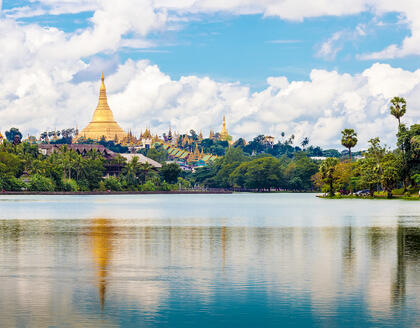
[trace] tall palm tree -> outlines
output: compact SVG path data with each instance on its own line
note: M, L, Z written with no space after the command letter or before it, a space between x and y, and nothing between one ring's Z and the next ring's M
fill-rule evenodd
M400 121L401 117L405 114L406 110L406 101L404 98L400 97L394 97L391 101L390 111L393 116L398 119L398 125L399 129L401 127L401 123Z
M307 137L305 137L301 143L301 145L304 151L305 147L309 144L309 138Z
M341 141L342 145L348 149L349 151L349 157L350 161L352 159L351 154L351 148L353 148L357 143L358 142L357 135L353 129L345 129L340 133L342 133L342 137Z

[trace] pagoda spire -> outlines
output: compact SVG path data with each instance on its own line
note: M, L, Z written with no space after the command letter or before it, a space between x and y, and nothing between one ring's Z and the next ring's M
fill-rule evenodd
M223 115L223 118L222 129L220 133L220 140L228 140L229 135L227 130L226 127L226 122L225 115Z
M107 140L113 140L116 135L118 140L122 140L128 135L118 124L115 120L112 112L107 102L107 98L106 89L104 81L104 75L102 72L101 77L101 83L99 95L98 103L93 115L91 122L81 131L80 136L81 136L95 140L101 140L103 136Z

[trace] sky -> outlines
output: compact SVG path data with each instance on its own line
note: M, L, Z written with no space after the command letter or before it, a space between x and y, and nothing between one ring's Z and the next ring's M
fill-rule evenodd
M389 146L394 146L397 122L389 113L389 100L395 96L406 97L408 106L403 122L409 125L420 122L420 7L415 0L343 0L337 1L307 0L141 0L0 0L0 132L16 126L26 135L77 126L81 129L90 121L97 103L101 71L105 76L109 103L116 119L124 129L138 134L148 126L157 134L167 132L169 125L182 134L192 129L208 134L210 129L220 130L223 115L226 115L228 130L234 139L241 137L249 139L259 134L272 135L278 139L282 132L295 135L296 145L308 136L312 145L340 148L341 129L354 128L360 137L357 149L366 148L369 138L378 137Z

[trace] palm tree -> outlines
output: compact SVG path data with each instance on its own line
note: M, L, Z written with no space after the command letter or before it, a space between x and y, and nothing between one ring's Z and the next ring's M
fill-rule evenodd
M76 181L80 180L79 179L80 174L85 171L85 161L82 156L76 153L75 154L73 161L73 169L75 170L76 174Z
M320 170L321 176L324 181L328 184L330 188L329 192L330 196L334 196L334 188L333 183L334 185L334 179L335 167L339 162L337 158L331 157L325 160L321 163Z
M349 151L349 157L350 161L352 159L351 154L351 148L352 148L356 145L358 140L357 137L357 133L352 129L345 129L340 133L342 133L342 137L341 141L342 145L348 149Z
M394 97L391 101L390 111L393 116L398 119L398 124L399 128L401 127L401 123L400 121L401 117L405 114L406 110L406 101L404 98L400 97Z
M137 175L140 168L140 164L138 160L138 157L133 157L131 161L129 161L123 169L123 173L125 176L126 181L128 186L135 186L137 181Z
M309 144L309 138L307 137L305 137L301 143L301 145L304 151L305 147Z
M154 167L147 162L143 163L141 163L140 166L141 177L139 178L141 179L143 184L146 182L149 174L149 171Z

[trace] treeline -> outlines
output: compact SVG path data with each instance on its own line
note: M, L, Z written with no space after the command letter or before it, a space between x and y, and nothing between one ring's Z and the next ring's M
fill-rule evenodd
M287 138L284 132L281 133L278 141L274 143L274 138L263 135L258 135L248 142L244 139L240 138L230 145L227 141L219 140L217 138L218 134L215 135L215 138L206 138L200 141L195 130L190 130L189 134L183 135L179 138L177 146L178 148L193 151L197 145L201 151L201 148L204 152L223 157L230 148L241 148L244 153L251 156L262 154L268 154L273 156L279 158L285 155L291 159L296 153L305 152L307 156L314 157L335 157L340 158L348 155L348 150L340 151L336 149L322 149L321 147L309 145L309 138L305 137L300 143L297 143L293 134ZM193 142L192 144L183 144L182 140L184 136L188 136ZM361 155L358 151L357 155Z
M404 98L395 97L391 100L390 113L398 120L397 145L395 150L388 149L382 145L379 138L369 139L369 147L360 160L352 161L351 150L357 143L357 133L352 129L346 129L342 131L342 145L348 149L349 156L348 160L341 161L336 158L329 158L322 162L319 171L312 179L315 185L330 196L336 196L344 194L352 194L357 190L365 190L358 194L371 196L385 194L388 198L392 198L393 194L402 194L409 196L418 193L420 181L420 124L415 124L408 128L400 121L406 111L406 102Z
M316 161L312 160L303 152L297 153L293 159L285 155L280 158L277 158L269 154L262 154L255 156L250 156L242 151L241 147L229 149L224 157L217 160L207 167L198 169L188 177L192 184L203 185L207 187L217 188L267 190L273 189L278 190L310 190L314 187L310 178L318 171L318 165Z
M191 187L190 182L181 177L181 170L177 164L164 164L160 170L154 169L151 165L138 162L138 157L128 162L120 155L109 161L96 151L91 151L83 156L63 145L59 152L55 152L49 156L43 155L38 151L38 146L27 143L14 144L6 141L0 146L0 190L11 191L20 191L24 190L35 191L104 191L109 190L118 191L122 190L143 191L166 190L186 189ZM119 167L118 177L105 175L109 167Z
M224 157L218 159L207 167L197 169L194 173L182 172L178 164L174 163L166 164L164 150L153 149L148 153L164 164L159 170L146 163L139 163L137 156L128 162L120 154L110 160L106 160L99 152L91 151L83 156L63 145L58 152L53 153L49 156L39 153L38 146L27 143L14 144L6 141L0 145L0 189L7 191L19 191L23 190L36 191L103 191L107 190L118 191L124 190L139 191L146 191L188 189L194 187L227 188L231 189L235 188L259 190L277 189L300 190L310 190L314 187L310 177L318 171L318 163L312 160L302 152L296 154L293 160L286 155L278 159L269 154L262 154L255 156L251 156L243 152L241 148L230 148ZM111 169L118 171L116 176L106 174Z

